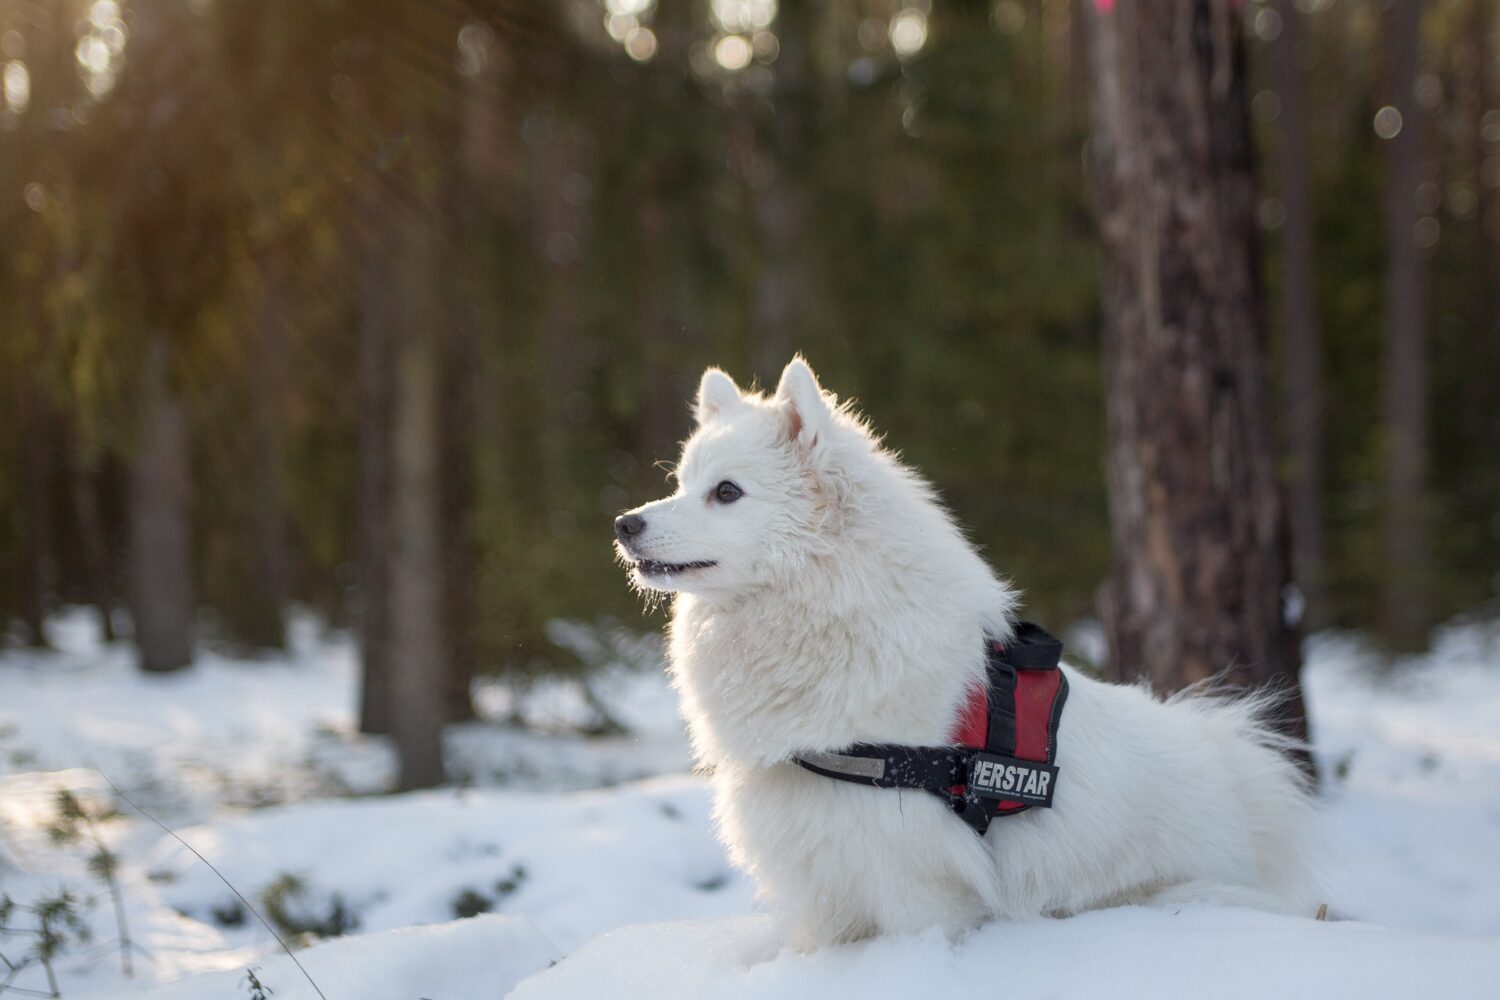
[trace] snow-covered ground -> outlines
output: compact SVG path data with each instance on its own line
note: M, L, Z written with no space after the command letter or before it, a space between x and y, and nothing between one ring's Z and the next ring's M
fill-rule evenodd
M136 814L100 822L99 835L120 855L125 917L138 950L132 979L121 974L113 906L86 870L88 849L49 838L60 787L101 803L113 796L100 771L169 825L253 901L278 907L286 919L348 934L296 952L328 999L580 996L924 996L944 987L1028 996L1500 995L1500 622L1443 629L1431 654L1391 666L1378 663L1353 636L1319 636L1311 645L1307 681L1319 758L1328 777L1323 814L1333 911L1355 919L1322 923L1221 908L1119 909L1066 920L986 927L954 944L935 934L862 943L809 956L778 951L774 931L712 837L706 782L692 775L674 701L658 672L607 670L595 690L634 735L590 740L568 729L588 712L576 689L556 684L520 695L498 686L479 692L486 708L531 723L459 726L448 739L459 787L414 795L382 795L392 772L388 748L353 731L358 676L350 643L299 622L292 654L279 661L241 661L208 655L183 676L143 677L132 668L128 649L100 646L83 612L53 622L57 653L0 653L0 891L24 903L65 884L98 898L87 917L95 940L71 949L58 965L64 997L248 998L248 968L281 1000L317 995L230 890L179 842ZM25 953L26 936L0 934L0 956ZM15 985L43 986L30 967Z

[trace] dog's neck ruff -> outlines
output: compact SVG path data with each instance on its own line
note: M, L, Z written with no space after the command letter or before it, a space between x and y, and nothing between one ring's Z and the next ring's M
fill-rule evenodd
M961 711L949 746L929 747L860 743L836 752L805 752L792 758L802 767L823 776L877 788L921 788L946 800L955 813L982 837L992 817L1012 815L1034 806L1051 808L1058 775L1055 759L1058 727L1069 687L1059 666L1063 644L1035 624L1021 622L1008 643L987 640L987 685L974 690Z

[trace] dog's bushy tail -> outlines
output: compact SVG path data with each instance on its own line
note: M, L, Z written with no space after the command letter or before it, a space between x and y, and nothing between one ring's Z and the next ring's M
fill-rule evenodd
M1277 723L1291 692L1272 686L1249 692L1226 689L1221 683L1193 686L1168 700L1198 714L1242 800L1263 886L1291 912L1312 912L1322 888L1314 877L1314 783L1301 761L1308 750L1306 742L1286 733Z

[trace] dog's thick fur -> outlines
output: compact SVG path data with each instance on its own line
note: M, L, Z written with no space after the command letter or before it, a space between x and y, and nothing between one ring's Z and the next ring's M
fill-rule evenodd
M996 820L981 839L936 798L923 792L867 789L807 772L789 760L796 751L835 750L859 741L935 746L949 741L967 691L985 680L984 636L1007 636L1017 599L968 543L928 485L885 450L862 422L821 390L811 370L798 358L787 367L774 396L743 395L723 372L711 369L703 376L696 407L698 425L676 470L677 493L633 511L645 524L618 547L642 588L675 592L669 663L699 759L713 771L720 833L734 859L754 877L769 908L788 919L792 942L803 948L937 925L955 934L987 919L1060 915L1130 902L1207 899L1293 910L1309 901L1301 834L1310 809L1303 779L1260 718L1264 702L1191 696L1161 701L1142 688L1104 684L1064 666L1071 689L1060 731L1055 806ZM715 498L715 486L726 479L744 494L726 505ZM650 565L711 562L711 566L666 571Z

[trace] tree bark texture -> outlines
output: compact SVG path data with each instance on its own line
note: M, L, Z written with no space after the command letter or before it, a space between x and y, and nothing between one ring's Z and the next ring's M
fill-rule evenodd
M189 665L192 659L191 630L193 611L189 513L190 479L187 417L169 385L167 345L158 339L147 351L139 444L131 470L129 500L131 600L135 642L143 670L155 672L173 671Z
M1275 467L1266 366L1266 335L1255 226L1257 198L1246 102L1245 55L1240 7L1210 0L1137 0L1113 5L1088 5L1096 119L1090 152L1105 256L1103 282L1109 489L1114 568L1102 595L1112 673L1120 679L1147 676L1159 690L1174 690L1215 676L1243 684L1273 683L1288 690L1282 721L1290 733L1306 735L1299 688L1300 636L1283 611L1283 595L1290 578L1285 507Z
M1400 114L1400 130L1388 140L1385 203L1387 237L1385 399L1386 456L1385 469L1385 624L1389 638L1400 648L1416 648L1424 642L1430 622L1430 552L1427 517L1428 436L1427 357L1425 338L1425 283L1423 251L1418 242L1419 211L1416 192L1423 178L1422 114L1414 96L1419 58L1422 0L1393 0L1385 18L1389 89L1387 103Z
M1314 218L1311 195L1311 161L1304 85L1306 54L1302 16L1294 0L1274 0L1273 7L1281 16L1282 32L1270 45L1272 81L1280 100L1279 182L1286 219L1281 231L1282 311L1286 401L1285 438L1291 462L1290 501L1294 577L1304 599L1308 627L1326 624L1324 508L1325 456L1323 366L1315 296Z

